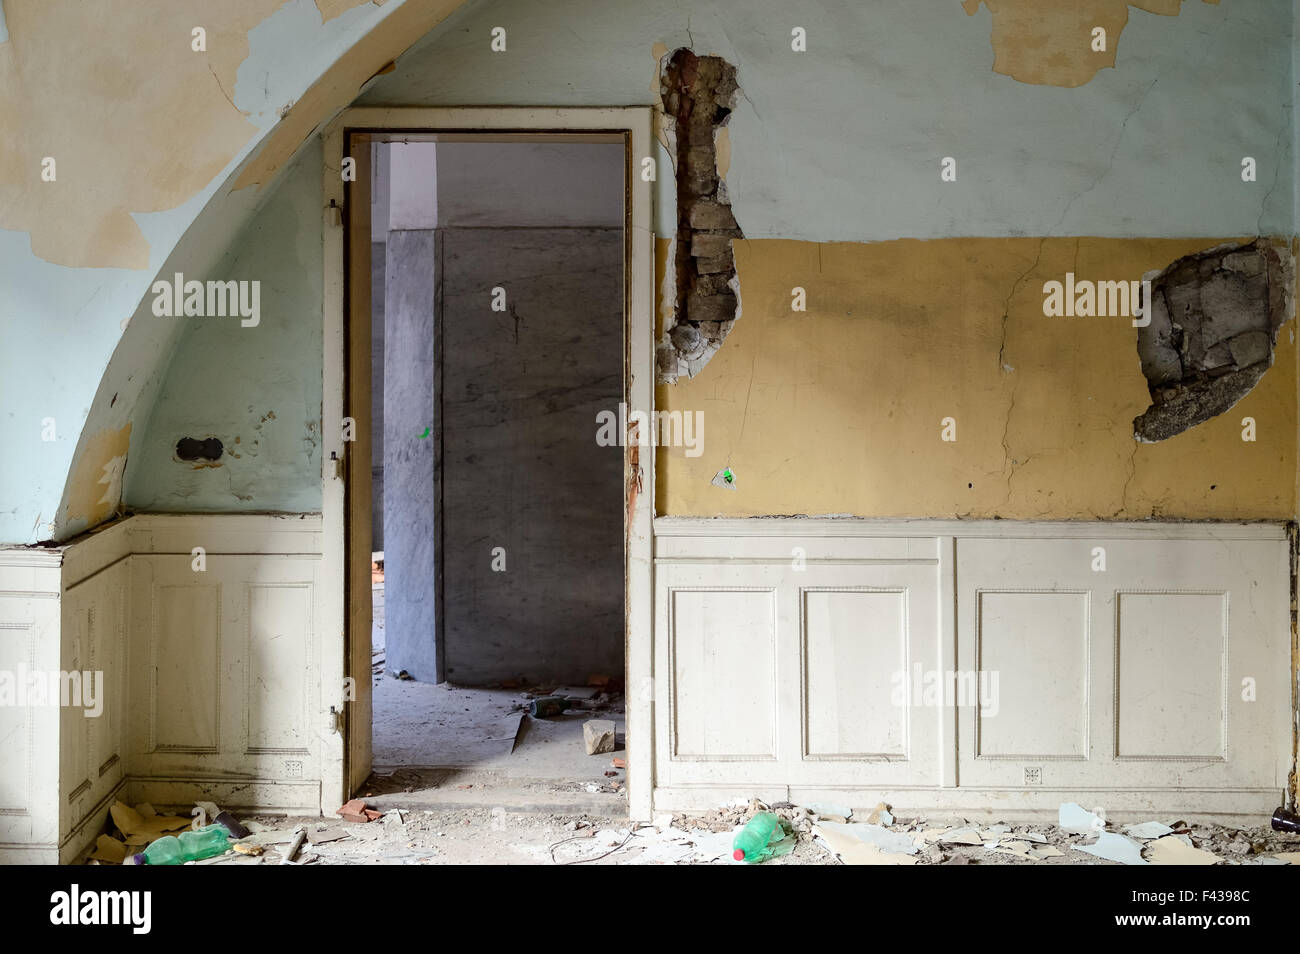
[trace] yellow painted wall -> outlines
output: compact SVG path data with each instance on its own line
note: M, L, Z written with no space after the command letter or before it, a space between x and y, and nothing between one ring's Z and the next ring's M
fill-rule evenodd
M1043 284L1073 270L1077 279L1132 280L1179 257L1235 238L1111 239L1086 237L826 243L748 239L735 243L743 313L719 351L696 378L658 387L658 409L704 412L703 455L691 459L682 447L660 448L657 459L657 510L660 514L706 516L854 514L859 516L998 517L1014 519L1292 519L1296 511L1297 384L1294 321L1281 328L1274 366L1235 408L1163 443L1137 444L1131 421L1150 405L1130 318L1050 318L1042 316ZM736 491L710 485L722 466L733 468ZM1241 418L1255 417L1258 439L1252 444L1241 440ZM807 289L807 313L791 311L791 288ZM941 419L956 418L956 442L941 441Z

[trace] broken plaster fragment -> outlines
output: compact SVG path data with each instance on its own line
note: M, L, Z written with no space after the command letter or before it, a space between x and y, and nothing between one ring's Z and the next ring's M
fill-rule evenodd
M1144 865L1149 864L1141 856L1142 843L1119 833L1101 831L1096 842L1085 845L1075 845L1071 848L1105 859L1128 865Z

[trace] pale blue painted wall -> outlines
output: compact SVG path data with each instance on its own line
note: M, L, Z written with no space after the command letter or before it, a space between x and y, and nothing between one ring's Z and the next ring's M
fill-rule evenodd
M185 277L261 281L260 322L244 328L238 318L180 318L180 340L128 468L124 499L130 509L169 512L248 511L319 512L321 504L321 459L322 251L319 206L322 153L318 139L288 169L284 178L233 244L230 254L209 273ZM199 466L175 457L176 443L183 437L218 438L226 449L216 466Z
M741 6L721 0L608 0L597 5L583 0L500 0L464 7L365 92L362 104L493 105L650 104L654 41L722 56L736 65L743 95L731 123L732 165L727 179L739 221L748 237L856 241L959 236L1062 235L1193 237L1293 231L1290 91L1292 12L1290 0L1184 4L1175 18L1134 10L1118 42L1116 64L1077 89L1031 86L992 72L991 15L983 5L970 17L957 2L833 0L793 6L784 0L750 0ZM958 158L958 182L942 185L937 174L942 156ZM1258 183L1241 183L1239 165L1244 154L1258 159ZM493 25L507 27L507 52L492 53L487 38ZM790 29L807 29L808 53L790 52Z
M220 258L264 196L255 187L230 193L230 184L266 134L279 120L278 110L296 99L348 48L406 0L390 0L384 5L364 4L324 24L313 0L289 0L249 33L250 52L239 71L233 99L258 130L229 164L199 193L174 210L133 215L151 245L149 268L141 271L54 266L32 255L28 233L0 230L0 443L0 543L28 543L53 537L64 540L84 529L84 522L66 520L62 511L65 485L83 436L133 423L128 472L138 465L139 441L168 357L176 345L177 324L151 320L148 291L157 274L179 270L206 271ZM42 441L42 419L55 418L57 440ZM175 122L177 117L160 117L159 122Z

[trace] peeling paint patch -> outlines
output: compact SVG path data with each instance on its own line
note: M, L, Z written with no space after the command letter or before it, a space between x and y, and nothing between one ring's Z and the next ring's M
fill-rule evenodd
M1145 442L1164 441L1230 409L1252 390L1273 363L1278 331L1293 311L1294 259L1286 239L1260 239L1247 243L1230 243L1180 258L1151 278L1151 321L1138 331L1138 351L1153 403L1134 423L1135 439Z
M155 5L145 31L127 3L105 3L91 15L76 0L6 0L4 6L12 41L0 46L0 88L24 90L24 95L0 99L0 126L8 133L0 143L0 227L30 233L33 255L64 266L145 269L150 265L150 244L131 214L158 212L181 205L219 174L255 134L256 128L229 100L237 69L248 52L247 32L284 0L250 0L213 19L210 4L191 0ZM191 50L190 31L197 24L206 25L208 52ZM56 160L54 182L42 180L42 159L48 155Z
M272 131L257 153L241 172L233 190L269 183L278 169L289 160L320 123L353 101L361 88L391 62L463 4L467 0L428 0L404 3L377 23L373 29L352 46L295 102L294 107Z
M122 429L101 431L87 440L75 471L69 482L65 498L65 518L57 523L76 532L97 525L110 517L120 507L122 494L122 477L125 469L132 425L129 421Z
M315 0L315 4L321 15L323 24L358 6L364 5L372 2L372 0ZM377 4L382 6L382 0Z
M968 16L974 16L982 2L992 14L991 40L994 52L993 71L1027 84L1077 87L1086 84L1103 68L1113 68L1120 36L1128 22L1130 6L1160 16L1178 16L1183 0L1074 0L1068 3L1044 3L1039 0L962 0L962 6ZM1097 27L1105 31L1105 49L1094 49L1094 31ZM1218 0L1203 0L1206 4L1217 5Z

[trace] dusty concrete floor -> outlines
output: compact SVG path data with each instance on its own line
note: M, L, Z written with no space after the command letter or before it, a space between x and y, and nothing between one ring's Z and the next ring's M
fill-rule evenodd
M422 810L508 806L533 810L616 818L626 814L626 772L612 763L624 755L624 715L621 696L592 687L534 687L530 690L434 685L396 678L385 670L384 608L382 583L374 586L373 673L373 774L359 795L379 798L378 807ZM587 755L583 739L583 724L591 718L615 722L617 742L613 753ZM536 719L526 713L531 698L550 692L581 700L585 709Z
M230 864L278 863L285 844L299 825L326 842L304 845L299 864L590 864L613 865L660 864L739 864L730 857L733 832L749 808L735 808L699 816L659 819L662 826L633 826L616 818L536 812L524 813L497 806L391 812L379 821L363 824L316 818L257 817L251 827L268 826L250 838L266 845L260 857L224 856L205 863ZM1092 841L1088 836L1069 835L1050 825L1014 826L1012 832L986 834L986 841L1023 830L1043 836L1043 845L1055 847L1062 855L1038 860L1003 854L984 846L931 843L905 863L963 865L1114 865L1071 847ZM1263 828L1231 830L1197 826L1190 836L1198 847L1214 851L1222 864L1280 864L1266 859L1279 852L1300 852L1300 836L1279 834ZM840 864L839 860L808 831L799 832L793 853L764 864ZM927 826L923 820L897 819L892 831Z

